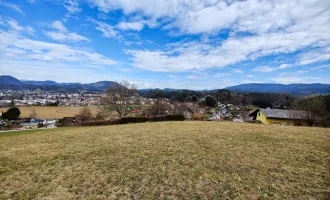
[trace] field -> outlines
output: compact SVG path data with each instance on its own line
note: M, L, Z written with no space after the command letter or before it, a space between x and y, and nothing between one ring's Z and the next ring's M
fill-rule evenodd
M258 124L238 124L227 122L159 122L95 127L60 128L56 129L19 132L0 133L0 199L329 199L330 195L329 180L330 129L256 125Z
M57 119L65 117L71 117L76 115L74 114L78 114L83 107L60 107L54 106L56 107L48 106L34 106L32 107L19 107L19 108L21 112L21 117L29 117L29 116L34 108L35 109L37 113L37 118L48 119ZM91 112L95 113L97 112L99 108L97 107L88 107L93 111ZM0 108L0 112L2 111L6 112L8 108Z

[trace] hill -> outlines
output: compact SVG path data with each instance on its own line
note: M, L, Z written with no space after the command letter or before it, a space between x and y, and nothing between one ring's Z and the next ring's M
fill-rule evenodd
M119 125L98 127L58 128L57 129L20 132L0 133L0 199L269 199L326 199L330 193L329 186L329 170L330 129L297 127L274 126L267 126L252 124L238 124L226 122L168 122Z
M23 80L19 80L11 76L0 76L0 89L24 90L34 90L39 89L47 91L52 91L73 92L77 92L82 90L86 90L90 92L100 92L104 91L111 86L112 86L119 83L117 83L112 81L99 81L99 82L83 84L79 83L58 83L54 81L46 80L48 81L43 81Z
M0 76L0 89L21 89L23 88L25 84L20 81L17 79L11 76L10 76L4 75L6 76Z
M313 84L290 84L286 85L282 84L266 84L256 83L253 83L249 84L243 84L235 86L227 87L225 88L232 91L247 92L265 92L284 93L288 93L296 95L300 95L321 94L330 94L330 84L321 84L317 83Z

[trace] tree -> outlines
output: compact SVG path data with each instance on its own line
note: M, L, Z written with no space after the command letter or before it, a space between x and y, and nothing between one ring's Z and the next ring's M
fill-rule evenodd
M14 100L11 100L11 102L9 106L10 107L14 107L15 105Z
M30 118L36 118L37 117L37 113L35 109L33 109L30 114L29 117Z
M10 120L15 120L19 118L17 117L19 117L21 113L19 109L16 107L12 107L10 108L6 111L6 112L2 114L2 118Z
M121 118L127 116L130 111L131 107L132 107L139 97L137 94L137 90L135 85L130 83L127 81L123 81L119 84L116 84L108 88L106 92L105 97L103 97L101 101L103 106L104 111L112 111L116 112L117 116Z
M217 102L213 97L209 95L209 97L208 95L205 99L205 105L209 107L214 107L217 103Z
M302 99L296 101L292 104L291 109L295 110L299 110L297 112L293 112L294 118L302 119L306 121L307 121L308 125L313 126L317 125L319 123L323 124L325 122L327 115L327 108L323 97L322 96L319 96L315 97L310 97ZM304 112L298 112L300 111L306 111Z
M91 110L87 107L85 107L81 109L79 113L79 119L82 121L88 121L92 119L92 114Z

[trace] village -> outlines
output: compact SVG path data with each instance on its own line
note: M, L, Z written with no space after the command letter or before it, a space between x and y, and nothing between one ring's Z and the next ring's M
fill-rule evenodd
M18 119L14 119L10 120L0 119L0 127L4 128L9 127L16 129L52 128L55 128L61 119L70 120L71 123L81 121L79 114L80 110L86 107L101 110L103 106L100 100L106 95L103 93L93 94L87 93L83 94L73 93L66 93L37 91L18 91L9 90L5 91L0 91L0 108L2 108L2 113L0 113L0 117L7 108L14 107L18 107L23 112ZM201 106L201 102L205 100L205 98L200 99L199 102L174 102L167 98L157 99L132 96L129 100L129 104L133 106L127 108L128 112L127 116L134 117L143 116L148 117L158 115L164 115L183 114L186 120L195 120L222 121L224 120L238 122L242 122L252 120L247 115L247 108L242 106L217 102L212 108L207 106ZM55 108L56 112L62 111L68 114L61 117L51 115L51 112L55 109L49 109L49 113L46 118L38 115L38 110L47 108ZM71 107L76 109L74 112L67 109ZM32 108L28 111L25 111L27 108Z
M54 128L64 122L67 124L77 124L85 121L112 120L124 117L143 117L147 118L170 115L182 115L185 120L202 121L231 121L237 123L241 123L246 122L250 123L312 126L321 121L319 116L312 112L283 109L277 109L278 106L267 107L263 109L255 105L244 105L218 101L213 96L209 94L204 97L181 101L171 98L148 98L143 96L136 92L122 99L118 99L118 93L114 93L112 97L107 93L89 93L85 92L79 93L39 91L19 90L2 90L0 93L0 128L5 130L8 129L17 129L19 130L41 128ZM11 108L16 109L16 117L5 117ZM112 102L113 105L108 105L105 100L114 97L118 100ZM121 105L120 109L123 113L118 112L118 105ZM89 113L86 118L86 112Z

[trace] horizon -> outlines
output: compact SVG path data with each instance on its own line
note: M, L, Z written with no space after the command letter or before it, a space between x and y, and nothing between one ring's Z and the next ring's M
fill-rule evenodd
M315 84L326 85L330 85L330 84L322 83L292 83L288 84L274 83L244 83L236 85L232 85L222 88L217 88L209 89L207 88L195 90L195 91L199 91L208 90L208 91L220 89L225 89L228 87L233 87L241 85L246 85L253 84L262 85L275 84L284 85L286 86L295 84L304 85L311 85ZM16 80L23 81L39 81L44 82L48 81L57 83L58 84L91 84L101 82L110 82L108 81L119 83L120 85L120 82L118 82L110 80L102 80L94 82L88 82L84 83L80 82L59 82L52 80L32 80L18 79ZM168 88L170 87L158 88L153 87L147 88L143 88L139 87L136 89L141 90L149 90L147 89L153 90L158 89L162 90L166 89L181 90L193 90L195 89L179 88ZM10 75L0 75L0 77L2 76L6 76L16 78Z
M186 0L158 1L141 0L137 4L135 0L96 1L86 0L58 0L54 1L32 0L23 1L17 0L0 0L0 50L4 53L0 54L0 75L8 74L20 80L45 81L54 81L58 83L93 83L101 80L118 82L126 80L137 85L141 89L164 88L198 90L208 90L219 89L242 84L330 84L330 17L329 12L330 2L326 0L318 0L311 2L307 0L279 1L219 1L199 0L192 2Z

